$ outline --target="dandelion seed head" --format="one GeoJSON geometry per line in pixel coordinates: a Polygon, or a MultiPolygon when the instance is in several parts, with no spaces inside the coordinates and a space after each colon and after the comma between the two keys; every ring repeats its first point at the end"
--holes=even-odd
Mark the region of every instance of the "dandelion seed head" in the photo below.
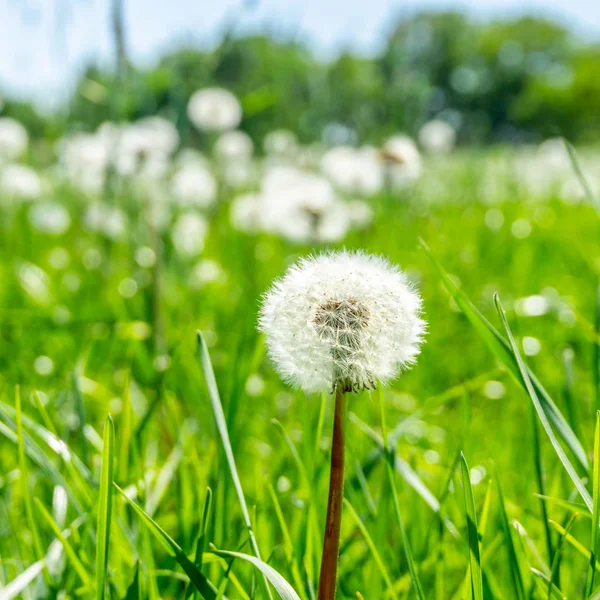
{"type": "Polygon", "coordinates": [[[215,178],[208,168],[199,161],[195,163],[190,162],[176,171],[171,180],[171,191],[176,204],[181,207],[198,207],[205,208],[209,207],[215,203],[217,199],[218,188],[215,178]]]}
{"type": "Polygon", "coordinates": [[[104,234],[108,238],[115,240],[123,237],[127,233],[128,219],[127,215],[123,210],[118,207],[99,202],[90,205],[87,209],[84,215],[84,225],[91,231],[104,234]]]}
{"type": "Polygon", "coordinates": [[[71,224],[71,217],[65,207],[55,202],[42,202],[32,206],[29,211],[28,216],[31,227],[36,231],[40,233],[59,236],[65,233],[69,228],[71,224]]]}
{"type": "Polygon", "coordinates": [[[42,182],[40,177],[36,171],[30,167],[25,165],[15,163],[7,165],[1,170],[0,177],[0,187],[8,196],[18,200],[31,200],[36,199],[42,194],[42,182]]]}
{"type": "Polygon", "coordinates": [[[370,196],[379,192],[384,185],[384,170],[376,149],[367,147],[357,149],[349,146],[337,146],[326,152],[321,161],[321,168],[323,172],[333,183],[338,189],[347,194],[357,194],[363,196],[370,196]]]}
{"type": "Polygon", "coordinates": [[[2,117],[0,120],[0,158],[11,160],[15,159],[22,155],[27,149],[29,142],[29,137],[26,128],[18,121],[9,117],[2,117]]]}
{"type": "Polygon", "coordinates": [[[238,196],[231,202],[230,219],[230,223],[234,229],[247,233],[257,233],[262,228],[262,199],[260,195],[255,193],[246,193],[238,196]]]}
{"type": "Polygon", "coordinates": [[[419,131],[418,138],[421,145],[428,154],[447,154],[452,151],[456,143],[456,130],[448,123],[440,119],[434,119],[424,124],[419,131]]]}
{"type": "Polygon", "coordinates": [[[289,269],[282,279],[278,280],[264,298],[258,327],[266,334],[269,353],[282,377],[291,384],[309,392],[329,391],[335,388],[347,391],[376,388],[378,382],[386,383],[415,362],[425,330],[425,323],[421,317],[421,299],[403,272],[382,258],[358,252],[341,251],[304,259],[289,269]]]}
{"type": "Polygon", "coordinates": [[[215,153],[220,160],[225,161],[236,161],[241,160],[245,161],[251,159],[254,149],[254,145],[251,137],[243,131],[237,130],[231,130],[224,133],[219,137],[215,145],[215,153]]]}
{"type": "Polygon", "coordinates": [[[263,143],[263,147],[266,153],[270,155],[286,155],[293,154],[297,148],[298,142],[297,138],[294,132],[284,129],[280,129],[269,132],[265,137],[263,143]]]}
{"type": "Polygon", "coordinates": [[[189,101],[187,109],[188,115],[193,124],[200,130],[211,131],[225,131],[237,127],[242,119],[242,109],[238,99],[230,92],[221,88],[206,88],[197,91],[193,94],[189,101]]]}
{"type": "Polygon", "coordinates": [[[420,154],[416,145],[410,137],[403,135],[395,135],[387,140],[382,149],[382,155],[386,162],[387,166],[387,177],[390,184],[394,189],[402,189],[412,184],[420,177],[422,170],[422,163],[420,154]]]}
{"type": "Polygon", "coordinates": [[[204,248],[205,239],[208,232],[208,225],[206,219],[200,215],[192,212],[188,212],[180,215],[174,224],[171,233],[171,239],[178,254],[185,258],[191,258],[201,254],[204,248]]]}

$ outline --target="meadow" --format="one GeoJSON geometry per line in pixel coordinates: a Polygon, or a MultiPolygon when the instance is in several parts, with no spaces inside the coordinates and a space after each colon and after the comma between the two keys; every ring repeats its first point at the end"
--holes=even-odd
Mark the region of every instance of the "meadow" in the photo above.
{"type": "MultiPolygon", "coordinates": [[[[600,478],[595,410],[599,409],[599,215],[577,176],[563,145],[547,153],[513,148],[463,149],[423,159],[422,172],[408,185],[383,187],[361,199],[370,208],[370,220],[331,241],[283,235],[276,227],[239,232],[230,216],[238,193],[215,166],[217,189],[215,202],[172,204],[167,216],[155,217],[158,182],[111,172],[92,193],[81,184],[80,171],[35,165],[35,154],[26,159],[41,173],[42,190],[36,199],[4,187],[0,208],[0,598],[298,598],[315,599],[327,499],[333,399],[327,394],[309,396],[282,383],[266,355],[264,338],[255,329],[262,294],[297,258],[333,248],[359,249],[384,256],[405,270],[422,294],[428,333],[417,364],[384,389],[349,395],[346,482],[337,597],[372,599],[597,598],[599,564],[595,562],[600,478]],[[202,224],[175,225],[181,213],[202,213],[202,224]],[[113,217],[90,218],[90,205],[95,203],[113,217]],[[386,463],[394,468],[395,491],[386,476],[386,463]],[[495,292],[506,312],[507,327],[498,313],[495,292]],[[565,193],[565,183],[574,182],[575,192],[565,193]],[[404,528],[397,522],[396,497],[404,528]]],[[[579,149],[582,171],[594,174],[595,151],[579,149]]],[[[313,162],[303,159],[302,168],[315,170],[313,162]]]]}

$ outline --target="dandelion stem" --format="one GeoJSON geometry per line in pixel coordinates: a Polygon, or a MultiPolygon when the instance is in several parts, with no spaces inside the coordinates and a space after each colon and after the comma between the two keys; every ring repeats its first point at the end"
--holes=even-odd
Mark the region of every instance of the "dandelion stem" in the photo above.
{"type": "Polygon", "coordinates": [[[325,531],[319,583],[318,600],[334,600],[336,591],[337,572],[343,499],[344,482],[346,401],[344,392],[338,387],[336,391],[334,421],[331,458],[330,483],[325,531]]]}

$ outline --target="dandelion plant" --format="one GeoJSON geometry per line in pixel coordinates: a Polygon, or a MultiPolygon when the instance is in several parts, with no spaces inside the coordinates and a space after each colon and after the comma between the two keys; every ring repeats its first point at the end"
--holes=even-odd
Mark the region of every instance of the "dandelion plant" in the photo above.
{"type": "Polygon", "coordinates": [[[330,391],[335,395],[335,402],[328,503],[318,593],[319,600],[331,600],[335,598],[344,484],[346,404],[346,394],[373,389],[395,377],[399,371],[410,366],[418,355],[426,324],[421,317],[421,299],[402,272],[382,258],[358,252],[341,251],[304,259],[290,268],[283,278],[276,282],[265,297],[261,311],[260,328],[266,335],[268,351],[280,374],[289,383],[311,393],[330,391]]]}

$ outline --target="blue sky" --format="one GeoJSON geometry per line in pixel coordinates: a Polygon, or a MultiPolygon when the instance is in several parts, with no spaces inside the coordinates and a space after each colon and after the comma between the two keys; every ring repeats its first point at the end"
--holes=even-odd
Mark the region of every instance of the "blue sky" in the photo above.
{"type": "MultiPolygon", "coordinates": [[[[299,37],[309,42],[316,52],[326,56],[348,47],[367,53],[377,52],[387,30],[398,15],[415,12],[416,8],[459,8],[484,19],[526,13],[547,15],[573,27],[584,35],[600,39],[600,0],[292,0],[124,0],[129,53],[136,64],[151,64],[161,53],[187,42],[210,46],[227,24],[234,24],[240,32],[268,28],[282,35],[299,37]]],[[[113,59],[109,20],[110,0],[0,0],[0,93],[32,99],[42,106],[54,106],[66,97],[77,73],[88,60],[107,63],[113,59]]]]}

